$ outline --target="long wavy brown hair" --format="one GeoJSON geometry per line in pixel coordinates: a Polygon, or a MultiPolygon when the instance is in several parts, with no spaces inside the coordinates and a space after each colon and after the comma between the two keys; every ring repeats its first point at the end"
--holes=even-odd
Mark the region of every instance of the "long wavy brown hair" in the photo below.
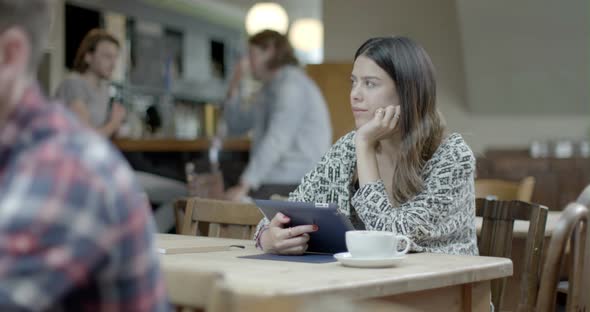
{"type": "Polygon", "coordinates": [[[88,68],[88,64],[85,59],[87,53],[94,53],[99,43],[103,41],[107,41],[112,43],[119,47],[120,47],[119,41],[112,35],[103,29],[96,28],[91,30],[86,34],[77,50],[73,66],[73,70],[81,74],[85,73],[88,68]]]}
{"type": "Polygon", "coordinates": [[[424,165],[432,156],[442,141],[445,134],[445,127],[442,117],[436,107],[436,93],[435,70],[430,58],[424,49],[411,39],[404,37],[380,37],[367,40],[356,52],[354,57],[355,61],[361,55],[370,59],[386,72],[395,83],[400,101],[401,115],[398,126],[401,136],[401,142],[399,158],[394,170],[393,182],[394,188],[390,198],[397,204],[405,203],[424,189],[424,182],[421,175],[424,165]]]}

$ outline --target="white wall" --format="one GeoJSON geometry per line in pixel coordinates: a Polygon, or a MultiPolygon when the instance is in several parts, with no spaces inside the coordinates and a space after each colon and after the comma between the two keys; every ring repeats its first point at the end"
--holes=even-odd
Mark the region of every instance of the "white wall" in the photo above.
{"type": "Polygon", "coordinates": [[[564,116],[546,116],[532,114],[515,116],[509,114],[503,116],[475,114],[469,112],[466,98],[467,94],[461,30],[458,21],[456,2],[452,0],[324,0],[323,10],[325,33],[325,62],[351,61],[353,54],[361,43],[370,37],[384,35],[406,35],[418,41],[430,54],[437,69],[438,93],[438,101],[439,107],[445,116],[450,129],[462,133],[477,154],[490,147],[526,147],[533,139],[582,138],[588,135],[590,124],[590,115],[564,116]]]}
{"type": "Polygon", "coordinates": [[[590,0],[580,0],[556,1],[552,0],[456,0],[463,48],[469,105],[471,111],[497,115],[502,113],[525,114],[532,112],[548,115],[573,115],[579,113],[590,114],[590,94],[587,89],[590,84],[590,0]]]}

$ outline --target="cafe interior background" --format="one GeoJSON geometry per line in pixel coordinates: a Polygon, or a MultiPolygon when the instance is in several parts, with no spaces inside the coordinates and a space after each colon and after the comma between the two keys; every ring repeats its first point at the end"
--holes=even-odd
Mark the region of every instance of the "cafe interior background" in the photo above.
{"type": "MultiPolygon", "coordinates": [[[[252,0],[126,0],[55,0],[50,44],[39,72],[42,87],[51,95],[70,69],[78,44],[89,29],[102,26],[122,41],[122,52],[111,89],[112,96],[120,99],[130,112],[115,140],[134,168],[185,181],[186,163],[194,161],[199,169],[208,166],[207,146],[175,149],[162,145],[143,150],[132,142],[151,139],[193,142],[220,136],[219,113],[233,69],[245,53],[248,34],[264,28],[273,28],[288,35],[299,59],[319,86],[329,106],[335,140],[353,127],[348,97],[351,62],[355,49],[369,37],[395,34],[409,36],[423,45],[431,56],[437,71],[437,102],[450,130],[461,133],[478,157],[478,176],[515,180],[530,176],[537,178],[533,200],[558,211],[590,182],[590,105],[589,101],[590,69],[590,4],[586,0],[551,1],[547,0],[497,1],[469,0],[366,0],[284,0],[271,3],[258,3],[252,0]]],[[[248,158],[248,147],[236,140],[233,148],[224,149],[219,156],[226,186],[235,184],[248,158]]],[[[258,85],[250,79],[243,89],[246,97],[258,85]]]]}

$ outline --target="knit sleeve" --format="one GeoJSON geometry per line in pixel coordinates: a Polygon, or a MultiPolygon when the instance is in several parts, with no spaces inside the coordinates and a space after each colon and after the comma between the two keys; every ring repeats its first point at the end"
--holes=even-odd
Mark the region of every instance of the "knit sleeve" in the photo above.
{"type": "Polygon", "coordinates": [[[455,253],[452,244],[473,221],[473,187],[474,181],[475,159],[467,145],[461,146],[450,146],[448,151],[437,155],[431,159],[431,170],[424,182],[424,189],[413,198],[396,207],[392,206],[387,195],[384,183],[380,181],[367,184],[361,187],[352,198],[352,205],[368,230],[394,231],[407,236],[412,240],[412,251],[421,251],[455,253]]]}

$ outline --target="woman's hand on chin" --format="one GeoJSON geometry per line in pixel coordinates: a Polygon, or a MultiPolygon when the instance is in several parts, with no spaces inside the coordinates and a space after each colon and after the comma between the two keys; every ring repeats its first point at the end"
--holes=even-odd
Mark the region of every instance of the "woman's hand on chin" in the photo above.
{"type": "Polygon", "coordinates": [[[377,109],[372,119],[358,129],[356,133],[355,142],[358,148],[359,145],[374,148],[377,142],[382,139],[393,134],[398,123],[401,111],[399,105],[397,106],[390,105],[386,107],[377,109]]]}

